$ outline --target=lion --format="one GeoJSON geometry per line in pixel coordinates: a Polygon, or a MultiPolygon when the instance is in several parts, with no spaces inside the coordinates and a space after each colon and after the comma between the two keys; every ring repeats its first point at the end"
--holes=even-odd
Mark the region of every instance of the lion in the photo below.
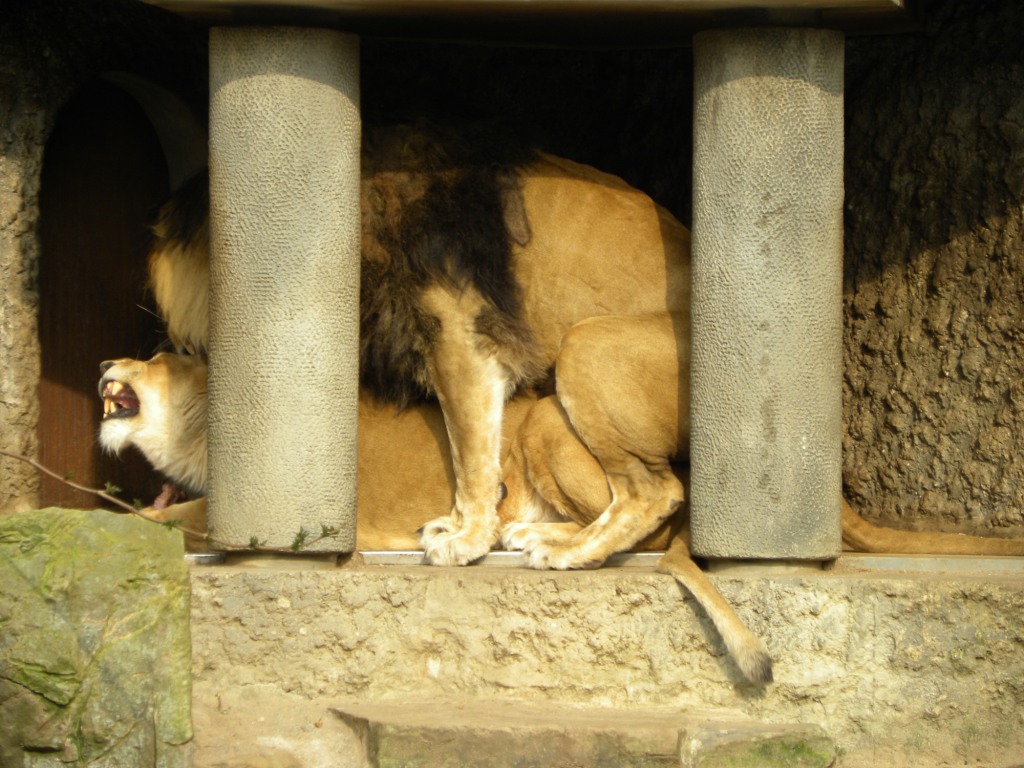
{"type": "MultiPolygon", "coordinates": [[[[498,544],[525,551],[533,568],[595,568],[613,554],[643,546],[668,548],[658,567],[678,578],[707,610],[745,677],[760,684],[771,680],[771,659],[762,641],[751,634],[690,558],[684,511],[684,478],[675,462],[686,462],[689,441],[690,245],[688,230],[647,196],[613,176],[561,158],[537,152],[500,163],[416,129],[400,128],[370,135],[364,143],[360,436],[360,486],[381,470],[363,469],[364,437],[373,430],[364,398],[380,398],[407,408],[397,419],[423,417],[432,408],[442,447],[452,473],[442,506],[416,505],[416,511],[450,507],[449,515],[427,520],[399,515],[392,521],[377,520],[360,499],[359,527],[396,525],[398,539],[417,529],[428,563],[458,565],[472,562],[498,544]],[[535,386],[555,393],[534,403],[509,396],[535,386]],[[425,396],[435,396],[438,406],[416,404],[425,396]]],[[[204,179],[162,209],[150,258],[152,289],[175,346],[200,353],[208,348],[207,288],[209,263],[206,187],[204,179]]],[[[843,503],[843,538],[868,550],[1023,554],[1024,543],[933,534],[931,539],[878,528],[863,521],[843,503]]],[[[404,437],[395,443],[413,447],[417,441],[404,437]]]]}
{"type": "MultiPolygon", "coordinates": [[[[595,522],[611,504],[611,485],[604,468],[580,439],[556,394],[539,398],[527,391],[512,398],[504,409],[503,480],[506,497],[498,506],[505,548],[536,552],[542,547],[565,546],[595,522]]],[[[159,470],[199,499],[148,512],[159,519],[180,521],[190,533],[205,533],[207,364],[201,356],[161,353],[147,361],[124,359],[102,362],[99,392],[105,406],[99,438],[104,449],[117,454],[133,445],[159,470]]],[[[356,545],[359,550],[409,550],[418,548],[417,530],[439,510],[451,504],[456,489],[441,410],[436,404],[419,403],[399,412],[362,390],[359,401],[358,480],[356,545]]],[[[742,674],[754,684],[771,680],[771,659],[763,642],[752,634],[690,556],[685,505],[649,535],[626,548],[664,552],[657,569],[678,579],[692,593],[714,623],[742,674]]],[[[604,430],[616,433],[622,444],[656,457],[678,449],[677,408],[662,395],[664,382],[593,377],[578,381],[567,377],[565,384],[586,397],[604,430]],[[660,426],[648,419],[656,411],[669,414],[660,426]],[[628,436],[614,425],[641,425],[628,436]]],[[[843,536],[849,548],[863,551],[1024,555],[1024,542],[937,533],[908,533],[877,527],[863,520],[843,502],[843,536]]],[[[633,345],[636,331],[656,332],[656,328],[630,327],[629,319],[609,318],[580,325],[569,340],[579,352],[622,355],[624,344],[633,345]]],[[[685,467],[673,464],[671,470],[682,483],[685,467]]],[[[191,539],[192,549],[202,549],[202,540],[191,539]]]]}
{"type": "MultiPolygon", "coordinates": [[[[180,521],[187,530],[190,549],[204,549],[201,535],[206,533],[207,452],[208,362],[200,355],[161,352],[146,361],[127,358],[105,361],[100,366],[99,396],[104,401],[99,441],[104,450],[116,455],[133,446],[162,474],[194,501],[147,510],[158,519],[180,521]]],[[[436,404],[415,404],[400,412],[363,391],[359,401],[357,524],[356,546],[360,550],[418,550],[417,532],[437,511],[452,505],[454,476],[442,415],[436,404]]],[[[505,410],[505,429],[513,434],[535,399],[529,392],[515,397],[505,410]]]]}
{"type": "MultiPolygon", "coordinates": [[[[444,414],[457,489],[451,512],[424,525],[420,541],[430,563],[462,566],[486,554],[498,542],[500,521],[497,511],[501,482],[500,439],[503,408],[511,393],[547,381],[564,335],[575,323],[598,314],[640,315],[669,312],[689,314],[689,231],[652,200],[614,176],[544,153],[482,150],[470,141],[420,127],[399,126],[367,131],[363,141],[360,384],[380,398],[402,407],[427,397],[436,399],[444,414]]],[[[174,346],[198,352],[208,348],[207,288],[209,279],[208,186],[202,178],[186,186],[160,213],[150,258],[151,287],[174,346]]]]}

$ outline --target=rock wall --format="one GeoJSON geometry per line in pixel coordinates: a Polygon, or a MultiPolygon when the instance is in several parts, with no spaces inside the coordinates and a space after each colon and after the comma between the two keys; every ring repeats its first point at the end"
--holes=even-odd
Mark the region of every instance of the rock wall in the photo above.
{"type": "Polygon", "coordinates": [[[851,40],[848,49],[845,315],[844,480],[853,504],[869,517],[900,526],[972,532],[1024,532],[1024,245],[1024,53],[1018,33],[1024,21],[1024,5],[1007,2],[935,2],[927,6],[924,29],[910,36],[851,40]]]}
{"type": "MultiPolygon", "coordinates": [[[[621,713],[652,706],[692,715],[727,714],[760,721],[821,726],[845,753],[841,766],[1010,766],[1024,763],[1024,662],[1022,658],[1024,594],[1020,577],[992,575],[823,572],[787,575],[765,571],[737,578],[712,574],[714,583],[754,633],[764,638],[775,658],[775,683],[760,691],[743,682],[706,615],[670,577],[632,568],[568,572],[542,572],[485,566],[462,569],[356,565],[349,568],[307,572],[229,568],[192,569],[193,664],[198,752],[221,743],[214,735],[233,724],[265,716],[267,725],[244,744],[250,749],[273,749],[290,730],[296,740],[320,740],[318,727],[279,726],[275,713],[307,701],[337,708],[341,702],[423,702],[424,709],[443,714],[447,701],[498,702],[605,708],[621,713]]],[[[306,710],[309,724],[318,720],[311,704],[306,710]]]]}
{"type": "Polygon", "coordinates": [[[85,512],[49,509],[0,517],[0,706],[0,765],[7,767],[57,768],[63,765],[139,768],[143,766],[185,767],[191,764],[189,586],[181,535],[138,518],[103,511],[85,512]]]}

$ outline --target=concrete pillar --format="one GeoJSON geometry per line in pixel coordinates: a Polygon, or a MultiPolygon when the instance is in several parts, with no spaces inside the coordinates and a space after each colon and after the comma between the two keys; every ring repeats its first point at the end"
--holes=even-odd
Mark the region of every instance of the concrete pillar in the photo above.
{"type": "Polygon", "coordinates": [[[359,193],[360,145],[358,38],[330,30],[294,28],[215,28],[210,33],[211,348],[209,424],[209,522],[216,540],[231,549],[258,547],[280,551],[348,552],[355,546],[360,230],[359,193]],[[321,538],[325,528],[338,533],[321,538]]]}
{"type": "Polygon", "coordinates": [[[828,559],[839,554],[841,534],[841,330],[843,157],[843,35],[826,30],[761,28],[704,32],[695,37],[692,424],[691,502],[694,552],[712,558],[828,559]]]}

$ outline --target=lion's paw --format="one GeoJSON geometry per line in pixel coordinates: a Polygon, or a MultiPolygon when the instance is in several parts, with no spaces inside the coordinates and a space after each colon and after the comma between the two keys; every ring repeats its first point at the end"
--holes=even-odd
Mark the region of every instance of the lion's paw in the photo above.
{"type": "Polygon", "coordinates": [[[516,522],[505,525],[501,531],[500,539],[503,549],[511,551],[529,551],[541,545],[545,538],[535,523],[516,522]]]}
{"type": "Polygon", "coordinates": [[[420,530],[420,542],[423,547],[426,560],[429,564],[444,566],[459,566],[466,565],[486,555],[491,549],[496,539],[496,535],[483,526],[460,527],[453,517],[445,516],[429,522],[420,530]]]}
{"type": "Polygon", "coordinates": [[[529,564],[531,568],[538,569],[563,570],[592,569],[602,566],[603,559],[590,557],[578,547],[540,544],[529,552],[529,564]]]}
{"type": "Polygon", "coordinates": [[[422,526],[418,531],[421,542],[422,542],[446,535],[455,533],[459,529],[459,525],[452,515],[448,515],[433,519],[422,526]]]}

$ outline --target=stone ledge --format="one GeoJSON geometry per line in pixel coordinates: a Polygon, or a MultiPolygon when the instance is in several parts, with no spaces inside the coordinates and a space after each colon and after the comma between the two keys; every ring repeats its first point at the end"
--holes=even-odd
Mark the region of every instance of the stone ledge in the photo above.
{"type": "Polygon", "coordinates": [[[362,734],[369,762],[378,768],[502,768],[513,762],[519,768],[573,768],[577,766],[606,766],[618,768],[646,768],[731,766],[735,768],[827,768],[835,760],[835,748],[817,726],[769,726],[749,721],[724,720],[712,713],[568,708],[554,705],[471,701],[394,704],[347,703],[334,710],[348,726],[362,734]]]}
{"type": "Polygon", "coordinates": [[[800,723],[820,727],[844,754],[843,766],[891,764],[937,765],[966,758],[993,766],[1024,762],[1024,577],[951,574],[825,571],[811,574],[744,577],[712,575],[713,580],[755,632],[765,638],[776,659],[776,683],[762,691],[743,682],[701,609],[669,578],[640,567],[569,573],[534,572],[500,567],[458,569],[355,565],[340,569],[303,571],[221,567],[192,569],[194,701],[205,707],[214,696],[267,690],[327,711],[342,701],[370,703],[451,699],[634,711],[654,708],[685,712],[714,712],[721,718],[777,724],[800,723]]]}
{"type": "Polygon", "coordinates": [[[457,698],[371,702],[356,699],[310,700],[266,686],[249,686],[195,702],[198,743],[194,768],[502,768],[511,764],[521,768],[710,768],[826,768],[834,763],[838,751],[819,727],[812,725],[768,725],[711,712],[677,711],[651,708],[628,710],[571,707],[554,704],[488,701],[457,698]]]}

